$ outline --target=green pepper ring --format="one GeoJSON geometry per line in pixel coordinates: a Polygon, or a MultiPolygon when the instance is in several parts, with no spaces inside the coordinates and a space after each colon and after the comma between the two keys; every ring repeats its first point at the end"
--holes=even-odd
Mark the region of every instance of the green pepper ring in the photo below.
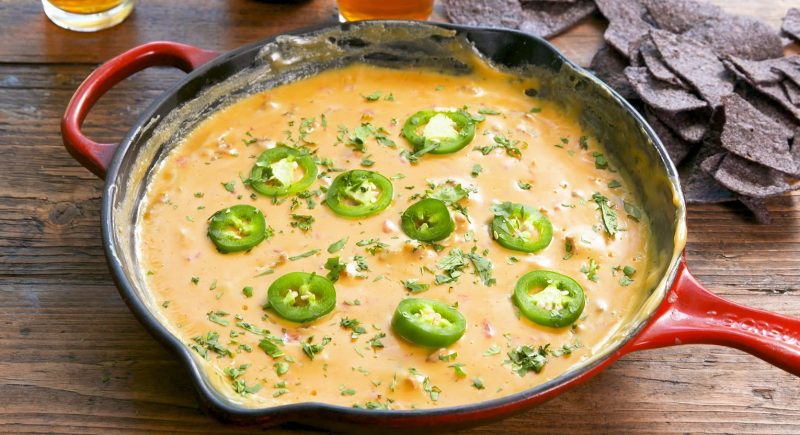
{"type": "Polygon", "coordinates": [[[300,192],[308,188],[316,179],[318,172],[317,165],[311,157],[293,148],[280,145],[276,147],[265,151],[258,157],[257,162],[251,169],[249,184],[254,190],[262,195],[276,197],[284,196],[300,192]],[[263,181],[265,169],[264,164],[269,165],[285,158],[293,158],[303,170],[304,174],[301,179],[287,186],[281,185],[277,186],[263,181]]]}
{"type": "MultiPolygon", "coordinates": [[[[267,297],[269,305],[280,317],[293,322],[304,323],[315,320],[331,312],[336,304],[336,293],[335,288],[329,280],[319,275],[302,272],[290,272],[276,279],[269,287],[267,297]],[[308,286],[306,296],[314,295],[313,301],[301,306],[292,304],[287,297],[288,289],[301,293],[302,286],[308,286]]],[[[299,293],[292,301],[303,295],[299,293]]]]}
{"type": "Polygon", "coordinates": [[[536,253],[548,247],[552,240],[552,235],[553,231],[552,224],[549,219],[537,210],[527,205],[512,203],[503,203],[513,207],[514,216],[518,215],[523,218],[526,214],[532,218],[534,228],[537,230],[538,236],[537,240],[530,240],[519,237],[507,230],[509,224],[507,216],[495,215],[492,221],[492,234],[494,239],[502,246],[508,249],[530,253],[536,253]]]}
{"type": "Polygon", "coordinates": [[[445,203],[441,200],[430,198],[425,198],[413,204],[405,210],[401,216],[401,229],[411,238],[419,241],[428,242],[440,241],[449,236],[455,230],[455,224],[445,203]]]}
{"type": "Polygon", "coordinates": [[[475,133],[475,125],[474,121],[470,115],[462,111],[446,111],[424,110],[415,113],[405,121],[402,131],[403,135],[413,146],[415,151],[419,151],[431,145],[426,138],[417,132],[418,128],[427,124],[431,118],[439,114],[443,114],[455,122],[458,129],[458,137],[441,141],[438,146],[429,152],[432,154],[448,154],[458,151],[463,148],[473,140],[475,133]]]}
{"type": "Polygon", "coordinates": [[[263,241],[266,236],[266,223],[263,213],[258,209],[250,205],[239,204],[215,212],[208,220],[209,224],[207,234],[218,250],[223,253],[229,253],[249,250],[263,241]]]}
{"type": "Polygon", "coordinates": [[[401,301],[396,308],[391,324],[394,332],[407,341],[422,346],[434,348],[446,347],[458,341],[464,334],[466,327],[466,321],[462,314],[454,308],[436,300],[420,298],[408,298],[401,301]],[[424,308],[429,308],[448,322],[445,326],[438,326],[425,321],[414,315],[424,308]]]}
{"type": "Polygon", "coordinates": [[[573,279],[565,275],[556,272],[544,270],[536,270],[523,275],[516,284],[513,295],[513,301],[523,315],[533,322],[545,326],[558,328],[570,325],[578,319],[583,311],[585,304],[585,296],[582,287],[573,279]],[[561,298],[566,299],[566,304],[562,304],[561,309],[555,310],[548,310],[536,304],[533,300],[538,293],[533,295],[529,294],[530,289],[538,287],[544,288],[554,283],[558,289],[569,293],[561,298]]]}
{"type": "Polygon", "coordinates": [[[376,172],[363,170],[352,170],[340,174],[335,178],[328,190],[325,201],[329,208],[336,214],[344,217],[353,218],[358,218],[367,217],[379,213],[385,209],[390,205],[393,198],[393,187],[391,181],[382,175],[376,172]],[[371,182],[380,190],[380,194],[376,202],[368,205],[352,205],[348,204],[346,199],[342,200],[343,193],[352,182],[354,178],[358,181],[365,180],[371,182]]]}

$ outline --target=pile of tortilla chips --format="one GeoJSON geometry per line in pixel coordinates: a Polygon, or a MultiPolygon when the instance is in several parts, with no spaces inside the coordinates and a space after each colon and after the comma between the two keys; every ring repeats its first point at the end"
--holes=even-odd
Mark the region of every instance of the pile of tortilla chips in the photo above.
{"type": "MultiPolygon", "coordinates": [[[[661,139],[680,173],[685,199],[690,203],[712,203],[738,200],[751,210],[759,222],[768,223],[770,218],[763,199],[799,188],[800,168],[800,55],[784,56],[784,40],[776,30],[756,19],[729,14],[716,6],[696,0],[559,0],[555,1],[475,0],[446,0],[445,6],[451,20],[467,24],[514,27],[546,37],[563,30],[597,9],[610,22],[603,37],[607,43],[594,57],[591,67],[599,77],[642,110],[647,120],[661,139]],[[504,21],[497,9],[512,3],[514,20],[504,21]],[[470,14],[477,4],[483,5],[484,16],[470,14]]],[[[786,37],[800,41],[800,9],[790,9],[783,21],[782,31],[786,37]]]]}

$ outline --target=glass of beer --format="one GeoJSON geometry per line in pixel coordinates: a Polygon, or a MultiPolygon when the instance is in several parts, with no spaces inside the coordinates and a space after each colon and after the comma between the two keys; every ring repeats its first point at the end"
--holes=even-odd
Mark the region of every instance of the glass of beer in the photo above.
{"type": "Polygon", "coordinates": [[[340,21],[351,21],[371,19],[397,19],[424,20],[430,17],[433,9],[434,0],[337,0],[339,9],[340,21]]]}
{"type": "Polygon", "coordinates": [[[132,11],[136,0],[42,0],[44,11],[48,18],[54,23],[63,28],[75,31],[86,32],[92,32],[111,27],[123,21],[132,11]]]}

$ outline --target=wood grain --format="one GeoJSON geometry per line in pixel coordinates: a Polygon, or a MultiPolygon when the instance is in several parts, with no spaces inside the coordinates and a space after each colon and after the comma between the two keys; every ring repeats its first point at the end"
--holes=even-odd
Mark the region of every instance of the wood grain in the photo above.
{"type": "MultiPolygon", "coordinates": [[[[253,1],[141,0],[132,19],[112,30],[86,35],[62,31],[46,21],[37,2],[0,0],[0,189],[0,426],[0,432],[66,432],[247,433],[261,429],[226,426],[199,411],[187,376],[175,360],[142,329],[117,294],[105,262],[99,233],[102,183],[75,163],[62,147],[58,125],[61,114],[76,85],[100,62],[138,43],[156,39],[176,40],[214,49],[228,49],[284,30],[336,20],[332,1],[317,0],[286,6],[253,1]]],[[[713,346],[687,346],[629,355],[591,381],[535,409],[494,424],[474,429],[474,433],[532,432],[729,432],[800,433],[800,380],[741,352],[713,346]]],[[[690,207],[688,261],[695,274],[715,292],[744,304],[800,317],[800,195],[789,195],[768,202],[776,221],[770,226],[755,225],[742,206],[711,205],[690,207]]],[[[90,117],[86,130],[93,139],[118,141],[142,109],[182,74],[171,70],[150,70],[136,75],[103,98],[90,117]]],[[[601,41],[602,18],[592,17],[553,41],[570,56],[585,65],[601,41]]],[[[760,15],[775,25],[788,2],[714,1],[728,8],[760,15]]]]}

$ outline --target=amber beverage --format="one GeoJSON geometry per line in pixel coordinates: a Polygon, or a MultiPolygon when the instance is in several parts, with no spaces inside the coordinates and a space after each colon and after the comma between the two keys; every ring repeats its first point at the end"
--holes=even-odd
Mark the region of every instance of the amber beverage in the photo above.
{"type": "Polygon", "coordinates": [[[434,0],[337,0],[339,8],[340,16],[341,20],[351,21],[371,19],[397,19],[426,20],[432,13],[434,0]]]}
{"type": "Polygon", "coordinates": [[[71,30],[86,32],[95,31],[111,27],[123,21],[133,10],[135,0],[41,0],[45,13],[51,21],[61,27],[71,30]]]}
{"type": "Polygon", "coordinates": [[[49,0],[49,3],[62,10],[67,12],[81,14],[92,14],[107,11],[121,4],[124,0],[49,0]]]}

